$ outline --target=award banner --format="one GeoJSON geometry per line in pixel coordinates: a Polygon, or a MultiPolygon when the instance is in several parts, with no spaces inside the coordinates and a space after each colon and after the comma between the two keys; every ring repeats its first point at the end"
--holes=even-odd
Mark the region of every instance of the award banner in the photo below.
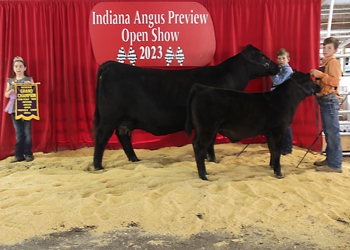
{"type": "Polygon", "coordinates": [[[18,119],[30,120],[33,119],[40,120],[39,116],[38,95],[38,86],[39,82],[34,84],[28,85],[16,85],[15,83],[15,88],[17,96],[17,98],[15,104],[15,118],[18,119]]]}

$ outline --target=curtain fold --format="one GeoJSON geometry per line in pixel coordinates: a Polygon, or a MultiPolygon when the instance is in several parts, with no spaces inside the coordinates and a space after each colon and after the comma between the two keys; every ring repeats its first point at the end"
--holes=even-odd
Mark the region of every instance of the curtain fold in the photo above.
{"type": "MultiPolygon", "coordinates": [[[[8,100],[4,95],[6,87],[6,80],[11,71],[13,58],[19,54],[27,63],[29,73],[36,82],[41,82],[39,89],[39,103],[40,121],[33,120],[33,151],[49,152],[67,149],[76,149],[94,145],[91,135],[95,101],[96,74],[99,66],[94,59],[89,32],[89,17],[91,9],[101,1],[77,0],[47,0],[37,1],[0,1],[0,89],[1,93],[0,106],[4,110],[8,100]]],[[[290,51],[291,58],[290,65],[297,70],[308,72],[319,65],[320,24],[321,0],[214,0],[198,0],[209,12],[213,20],[217,44],[216,53],[210,65],[215,65],[240,52],[249,43],[262,50],[266,55],[275,60],[277,50],[283,47],[290,51]]],[[[317,136],[316,127],[314,97],[309,97],[300,104],[293,122],[293,134],[296,145],[308,148],[317,136]]],[[[145,148],[154,149],[166,146],[180,146],[191,142],[184,132],[158,137],[136,129],[132,138],[135,148],[145,148]]],[[[10,115],[1,111],[0,134],[0,160],[14,154],[15,134],[10,115]]],[[[246,91],[255,92],[266,90],[265,78],[250,81],[246,91]]],[[[113,149],[122,148],[114,134],[107,147],[113,149]]],[[[218,136],[217,142],[229,142],[226,138],[218,136]]],[[[168,2],[168,0],[152,0],[152,2],[168,2]]]]}

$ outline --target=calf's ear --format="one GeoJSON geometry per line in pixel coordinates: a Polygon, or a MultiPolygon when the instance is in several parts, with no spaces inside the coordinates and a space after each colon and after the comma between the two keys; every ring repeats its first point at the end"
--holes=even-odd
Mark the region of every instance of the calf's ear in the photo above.
{"type": "Polygon", "coordinates": [[[308,73],[304,75],[303,79],[308,80],[310,79],[310,73],[308,73]]]}
{"type": "Polygon", "coordinates": [[[293,70],[293,73],[291,77],[293,77],[295,79],[300,79],[300,73],[302,73],[296,70],[293,70]]]}
{"type": "Polygon", "coordinates": [[[248,44],[246,47],[246,49],[254,49],[255,48],[252,44],[248,44]]]}

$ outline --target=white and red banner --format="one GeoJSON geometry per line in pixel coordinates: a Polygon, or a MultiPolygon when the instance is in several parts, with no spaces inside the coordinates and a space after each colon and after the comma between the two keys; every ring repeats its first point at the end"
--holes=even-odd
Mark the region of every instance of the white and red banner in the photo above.
{"type": "Polygon", "coordinates": [[[96,61],[100,64],[106,61],[111,60],[138,66],[203,66],[208,64],[213,58],[216,47],[214,28],[212,19],[205,7],[198,3],[194,2],[103,2],[94,6],[90,14],[89,27],[93,50],[96,61]]]}

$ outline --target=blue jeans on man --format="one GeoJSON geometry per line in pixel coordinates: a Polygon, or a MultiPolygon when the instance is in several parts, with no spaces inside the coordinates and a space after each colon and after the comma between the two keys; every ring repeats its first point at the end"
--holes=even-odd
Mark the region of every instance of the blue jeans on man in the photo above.
{"type": "Polygon", "coordinates": [[[15,119],[15,115],[16,114],[12,113],[12,120],[15,128],[16,134],[15,154],[15,158],[19,160],[20,160],[24,159],[24,155],[27,159],[27,157],[33,157],[32,148],[32,139],[31,124],[31,120],[29,120],[15,119]]]}
{"type": "Polygon", "coordinates": [[[342,164],[343,158],[341,144],[341,139],[339,129],[339,100],[337,96],[332,93],[327,95],[323,96],[324,97],[330,96],[322,100],[318,99],[318,102],[320,106],[321,119],[323,131],[324,132],[327,145],[326,148],[326,160],[330,168],[338,170],[342,170],[342,164]]]}

